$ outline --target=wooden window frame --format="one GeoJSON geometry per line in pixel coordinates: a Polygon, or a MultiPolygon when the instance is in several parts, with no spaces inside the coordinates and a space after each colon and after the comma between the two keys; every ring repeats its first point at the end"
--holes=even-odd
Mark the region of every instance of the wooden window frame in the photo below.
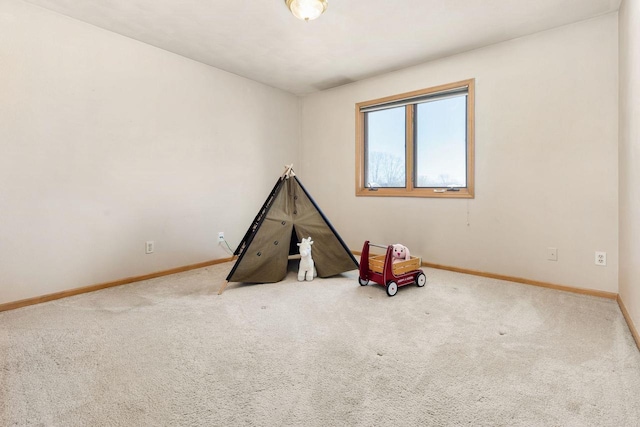
{"type": "Polygon", "coordinates": [[[475,120],[474,112],[475,98],[475,78],[457,82],[362,102],[356,104],[356,196],[387,197],[417,197],[440,198],[474,198],[475,120]],[[405,188],[386,188],[380,187],[372,189],[365,186],[365,113],[361,112],[362,108],[414,98],[463,88],[467,88],[467,112],[466,123],[467,139],[466,143],[467,177],[467,186],[453,191],[446,187],[438,188],[414,187],[415,171],[415,141],[414,118],[415,104],[406,104],[405,159],[405,188]]]}

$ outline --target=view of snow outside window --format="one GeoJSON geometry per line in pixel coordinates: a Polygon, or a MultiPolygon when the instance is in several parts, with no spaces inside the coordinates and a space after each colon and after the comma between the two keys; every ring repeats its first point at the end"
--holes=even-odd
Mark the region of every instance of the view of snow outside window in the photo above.
{"type": "MultiPolygon", "coordinates": [[[[416,105],[415,120],[416,132],[415,151],[416,187],[467,187],[466,174],[466,95],[452,97],[420,103],[416,105]]],[[[366,179],[367,187],[405,187],[406,172],[405,167],[405,106],[367,113],[367,171],[366,179]]]]}

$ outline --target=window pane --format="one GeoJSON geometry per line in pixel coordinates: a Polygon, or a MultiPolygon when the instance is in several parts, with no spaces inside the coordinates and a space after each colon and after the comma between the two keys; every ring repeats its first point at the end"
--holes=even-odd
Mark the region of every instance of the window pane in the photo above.
{"type": "Polygon", "coordinates": [[[416,169],[417,187],[445,187],[449,186],[462,187],[467,187],[466,168],[466,95],[417,104],[416,109],[416,169]]]}
{"type": "Polygon", "coordinates": [[[405,158],[405,107],[397,107],[388,109],[365,113],[365,132],[366,137],[365,146],[365,187],[406,187],[405,158]]]}

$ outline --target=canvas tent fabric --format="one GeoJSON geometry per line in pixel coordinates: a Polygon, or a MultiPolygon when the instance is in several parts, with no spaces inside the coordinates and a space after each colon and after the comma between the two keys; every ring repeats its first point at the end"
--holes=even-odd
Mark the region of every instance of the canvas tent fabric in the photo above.
{"type": "Polygon", "coordinates": [[[358,268],[358,262],[292,171],[282,175],[274,187],[234,254],[239,257],[227,278],[227,282],[272,283],[284,279],[287,273],[289,256],[298,252],[296,243],[305,237],[311,237],[314,242],[312,254],[319,277],[329,277],[358,268]]]}

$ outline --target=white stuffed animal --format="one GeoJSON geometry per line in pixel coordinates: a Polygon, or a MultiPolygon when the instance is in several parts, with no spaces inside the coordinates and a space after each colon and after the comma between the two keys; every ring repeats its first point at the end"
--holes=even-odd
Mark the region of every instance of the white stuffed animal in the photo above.
{"type": "Polygon", "coordinates": [[[409,249],[405,246],[401,244],[394,244],[392,249],[393,263],[397,263],[403,261],[412,259],[411,258],[409,249]]]}
{"type": "Polygon", "coordinates": [[[301,258],[299,265],[298,277],[298,281],[312,281],[317,275],[314,262],[311,254],[312,250],[311,245],[314,243],[309,236],[309,238],[303,238],[301,242],[296,245],[299,246],[299,251],[301,258]]]}

